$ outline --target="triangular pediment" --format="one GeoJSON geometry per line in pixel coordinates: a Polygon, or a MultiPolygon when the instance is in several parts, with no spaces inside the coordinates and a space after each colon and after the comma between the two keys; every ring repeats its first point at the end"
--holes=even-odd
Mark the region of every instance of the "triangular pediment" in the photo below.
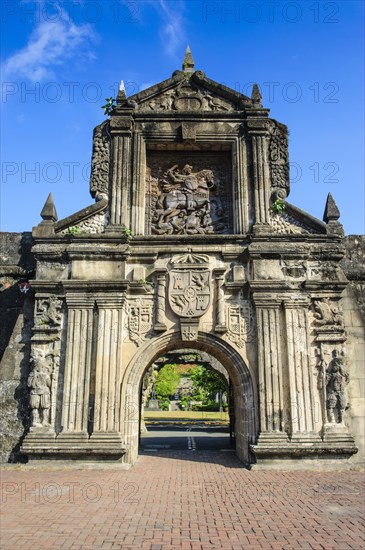
{"type": "Polygon", "coordinates": [[[117,109],[130,108],[143,112],[186,111],[230,112],[241,111],[248,107],[252,106],[252,100],[248,97],[234,90],[207,78],[202,71],[196,71],[192,75],[188,75],[182,71],[176,71],[172,77],[160,83],[146,89],[128,98],[118,97],[118,105],[117,109]]]}

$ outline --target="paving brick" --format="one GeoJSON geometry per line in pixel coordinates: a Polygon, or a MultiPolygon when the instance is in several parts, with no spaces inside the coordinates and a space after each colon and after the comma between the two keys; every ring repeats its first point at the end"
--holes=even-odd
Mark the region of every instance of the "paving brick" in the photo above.
{"type": "Polygon", "coordinates": [[[152,456],[142,455],[136,466],[129,470],[111,469],[77,470],[64,467],[56,468],[5,467],[2,472],[2,540],[4,550],[26,550],[30,548],[63,549],[84,549],[201,550],[227,549],[242,550],[343,550],[347,549],[358,550],[364,547],[364,473],[359,471],[325,472],[259,472],[246,470],[231,453],[207,452],[161,451],[152,456]],[[129,502],[132,487],[135,502],[129,502]]]}

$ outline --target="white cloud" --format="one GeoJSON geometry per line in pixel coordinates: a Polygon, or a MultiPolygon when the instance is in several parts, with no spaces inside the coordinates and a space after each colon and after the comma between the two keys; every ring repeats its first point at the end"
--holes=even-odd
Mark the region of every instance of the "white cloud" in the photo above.
{"type": "Polygon", "coordinates": [[[78,56],[91,58],[93,56],[88,49],[90,43],[96,39],[96,35],[89,24],[80,25],[75,25],[65,13],[65,17],[54,22],[44,21],[40,22],[33,31],[26,46],[6,59],[3,64],[3,76],[6,78],[11,77],[28,79],[32,81],[40,81],[50,77],[55,67],[61,65],[72,57],[78,56]]]}
{"type": "Polygon", "coordinates": [[[165,47],[166,52],[170,55],[175,55],[177,49],[186,45],[186,38],[184,28],[184,19],[183,15],[184,9],[184,2],[181,0],[170,2],[166,0],[152,0],[152,4],[162,16],[163,20],[163,25],[160,31],[160,37],[165,47]]]}

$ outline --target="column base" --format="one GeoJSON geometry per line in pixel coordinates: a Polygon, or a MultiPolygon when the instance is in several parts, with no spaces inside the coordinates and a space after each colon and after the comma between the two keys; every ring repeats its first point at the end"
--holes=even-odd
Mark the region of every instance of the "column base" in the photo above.
{"type": "Polygon", "coordinates": [[[253,465],[253,469],[282,469],[296,467],[299,469],[311,468],[322,465],[326,462],[326,467],[331,464],[337,468],[342,467],[350,457],[358,451],[353,438],[348,432],[344,438],[341,434],[332,434],[328,433],[323,439],[316,433],[296,433],[289,439],[286,435],[279,432],[267,433],[260,434],[256,445],[251,445],[250,448],[254,455],[257,463],[253,465]]]}
{"type": "Polygon", "coordinates": [[[32,431],[27,435],[21,448],[21,452],[28,456],[29,460],[92,460],[96,461],[103,460],[120,460],[128,448],[123,442],[121,434],[115,433],[98,433],[91,436],[84,432],[62,432],[57,435],[54,432],[38,431],[32,431]]]}

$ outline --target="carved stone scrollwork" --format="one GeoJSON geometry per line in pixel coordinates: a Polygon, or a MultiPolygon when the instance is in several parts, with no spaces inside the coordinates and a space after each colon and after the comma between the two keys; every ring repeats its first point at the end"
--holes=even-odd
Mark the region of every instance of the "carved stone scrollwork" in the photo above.
{"type": "Polygon", "coordinates": [[[94,133],[91,169],[90,184],[90,191],[93,196],[108,195],[109,189],[110,140],[109,127],[109,121],[106,121],[95,128],[94,133]]]}
{"type": "Polygon", "coordinates": [[[268,122],[270,135],[269,148],[269,160],[271,172],[272,191],[275,199],[278,198],[285,199],[289,192],[289,188],[290,184],[289,179],[289,167],[288,144],[288,134],[286,126],[283,125],[275,121],[272,120],[268,122]]]}
{"type": "Polygon", "coordinates": [[[62,318],[63,316],[61,311],[63,302],[63,300],[56,296],[50,296],[50,297],[39,299],[36,310],[35,315],[35,326],[43,328],[60,327],[62,323],[62,318]]]}

